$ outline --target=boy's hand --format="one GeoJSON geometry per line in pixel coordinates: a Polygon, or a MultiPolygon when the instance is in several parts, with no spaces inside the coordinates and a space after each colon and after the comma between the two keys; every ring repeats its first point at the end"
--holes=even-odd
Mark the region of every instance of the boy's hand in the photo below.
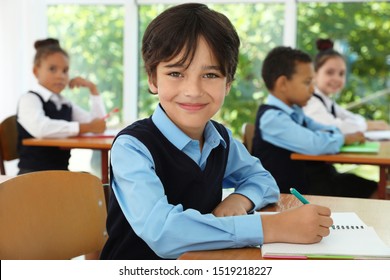
{"type": "Polygon", "coordinates": [[[90,81],[85,79],[81,77],[75,77],[69,81],[69,88],[72,89],[76,87],[87,87],[90,91],[92,95],[99,95],[99,93],[95,84],[90,81]]]}
{"type": "Polygon", "coordinates": [[[306,204],[306,205],[276,214],[268,215],[261,215],[264,237],[264,243],[282,242],[291,243],[301,243],[305,244],[314,243],[321,241],[323,237],[327,236],[330,232],[329,228],[334,223],[330,216],[331,212],[329,208],[312,204],[306,204]]]}
{"type": "Polygon", "coordinates": [[[253,204],[252,203],[249,199],[242,195],[238,194],[231,194],[223,200],[213,211],[212,214],[213,214],[218,217],[231,216],[246,215],[248,211],[249,211],[253,208],[253,204]]]}
{"type": "Polygon", "coordinates": [[[365,141],[365,137],[363,133],[361,132],[355,132],[357,133],[352,133],[344,135],[344,144],[349,145],[347,144],[360,143],[364,143],[365,141]]]}

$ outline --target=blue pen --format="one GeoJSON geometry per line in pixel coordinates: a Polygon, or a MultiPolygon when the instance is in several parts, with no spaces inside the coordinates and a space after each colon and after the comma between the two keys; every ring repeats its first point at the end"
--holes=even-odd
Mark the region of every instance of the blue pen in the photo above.
{"type": "Polygon", "coordinates": [[[310,202],[306,199],[294,188],[290,188],[290,193],[294,195],[297,198],[304,204],[309,204],[310,202]]]}

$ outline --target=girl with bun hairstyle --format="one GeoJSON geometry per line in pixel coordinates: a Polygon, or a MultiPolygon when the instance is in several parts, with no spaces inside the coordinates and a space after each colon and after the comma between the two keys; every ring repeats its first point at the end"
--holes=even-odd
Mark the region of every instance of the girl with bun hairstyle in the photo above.
{"type": "Polygon", "coordinates": [[[42,170],[67,170],[71,151],[52,147],[35,147],[22,145],[22,140],[28,138],[62,138],[74,136],[87,132],[98,133],[103,133],[106,127],[104,118],[106,111],[101,97],[95,84],[81,77],[69,78],[69,57],[66,51],[62,49],[57,39],[48,38],[36,41],[34,45],[36,52],[33,68],[33,72],[37,80],[37,84],[29,91],[20,97],[17,113],[18,144],[20,159],[18,166],[20,174],[42,170]],[[90,113],[64,98],[61,93],[68,85],[70,89],[84,86],[90,90],[90,113]]]}
{"type": "Polygon", "coordinates": [[[383,121],[375,121],[367,120],[362,116],[351,112],[341,107],[332,100],[331,96],[339,92],[344,88],[346,80],[346,64],[344,58],[340,53],[333,49],[333,42],[329,39],[318,39],[316,43],[318,51],[319,51],[314,60],[314,64],[315,76],[314,80],[315,86],[315,92],[307,104],[304,108],[304,113],[319,123],[327,125],[332,125],[338,127],[343,134],[355,133],[359,131],[362,132],[369,130],[386,130],[390,129],[389,125],[383,121]]]}

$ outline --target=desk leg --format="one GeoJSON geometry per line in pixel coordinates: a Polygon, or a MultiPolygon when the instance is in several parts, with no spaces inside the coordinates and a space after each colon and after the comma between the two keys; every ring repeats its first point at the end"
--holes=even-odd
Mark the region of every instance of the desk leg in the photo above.
{"type": "Polygon", "coordinates": [[[106,203],[106,207],[108,207],[109,198],[110,194],[109,179],[109,154],[109,150],[101,150],[101,169],[102,179],[102,183],[106,185],[104,188],[105,197],[106,203]]]}
{"type": "Polygon", "coordinates": [[[381,199],[385,199],[386,197],[386,191],[388,175],[388,166],[382,166],[381,164],[380,169],[380,176],[378,184],[378,197],[381,199]]]}
{"type": "Polygon", "coordinates": [[[108,176],[109,168],[109,162],[108,155],[109,151],[107,150],[101,150],[101,165],[102,183],[105,184],[109,184],[109,174],[108,176]]]}

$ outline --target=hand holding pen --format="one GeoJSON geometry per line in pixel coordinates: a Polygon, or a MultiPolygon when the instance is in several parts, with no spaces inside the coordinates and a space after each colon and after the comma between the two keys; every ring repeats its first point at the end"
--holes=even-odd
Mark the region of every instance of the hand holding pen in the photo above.
{"type": "Polygon", "coordinates": [[[262,215],[262,219],[264,235],[264,243],[280,242],[309,244],[319,242],[330,233],[329,227],[334,223],[330,216],[331,212],[328,207],[312,204],[295,189],[291,187],[290,191],[295,197],[301,201],[304,205],[286,210],[274,215],[262,215]]]}
{"type": "Polygon", "coordinates": [[[112,114],[117,113],[119,112],[119,108],[116,107],[113,109],[102,118],[105,120],[107,120],[112,114]]]}
{"type": "Polygon", "coordinates": [[[309,204],[310,202],[305,198],[294,188],[290,188],[290,193],[294,195],[297,198],[304,204],[309,204]]]}

